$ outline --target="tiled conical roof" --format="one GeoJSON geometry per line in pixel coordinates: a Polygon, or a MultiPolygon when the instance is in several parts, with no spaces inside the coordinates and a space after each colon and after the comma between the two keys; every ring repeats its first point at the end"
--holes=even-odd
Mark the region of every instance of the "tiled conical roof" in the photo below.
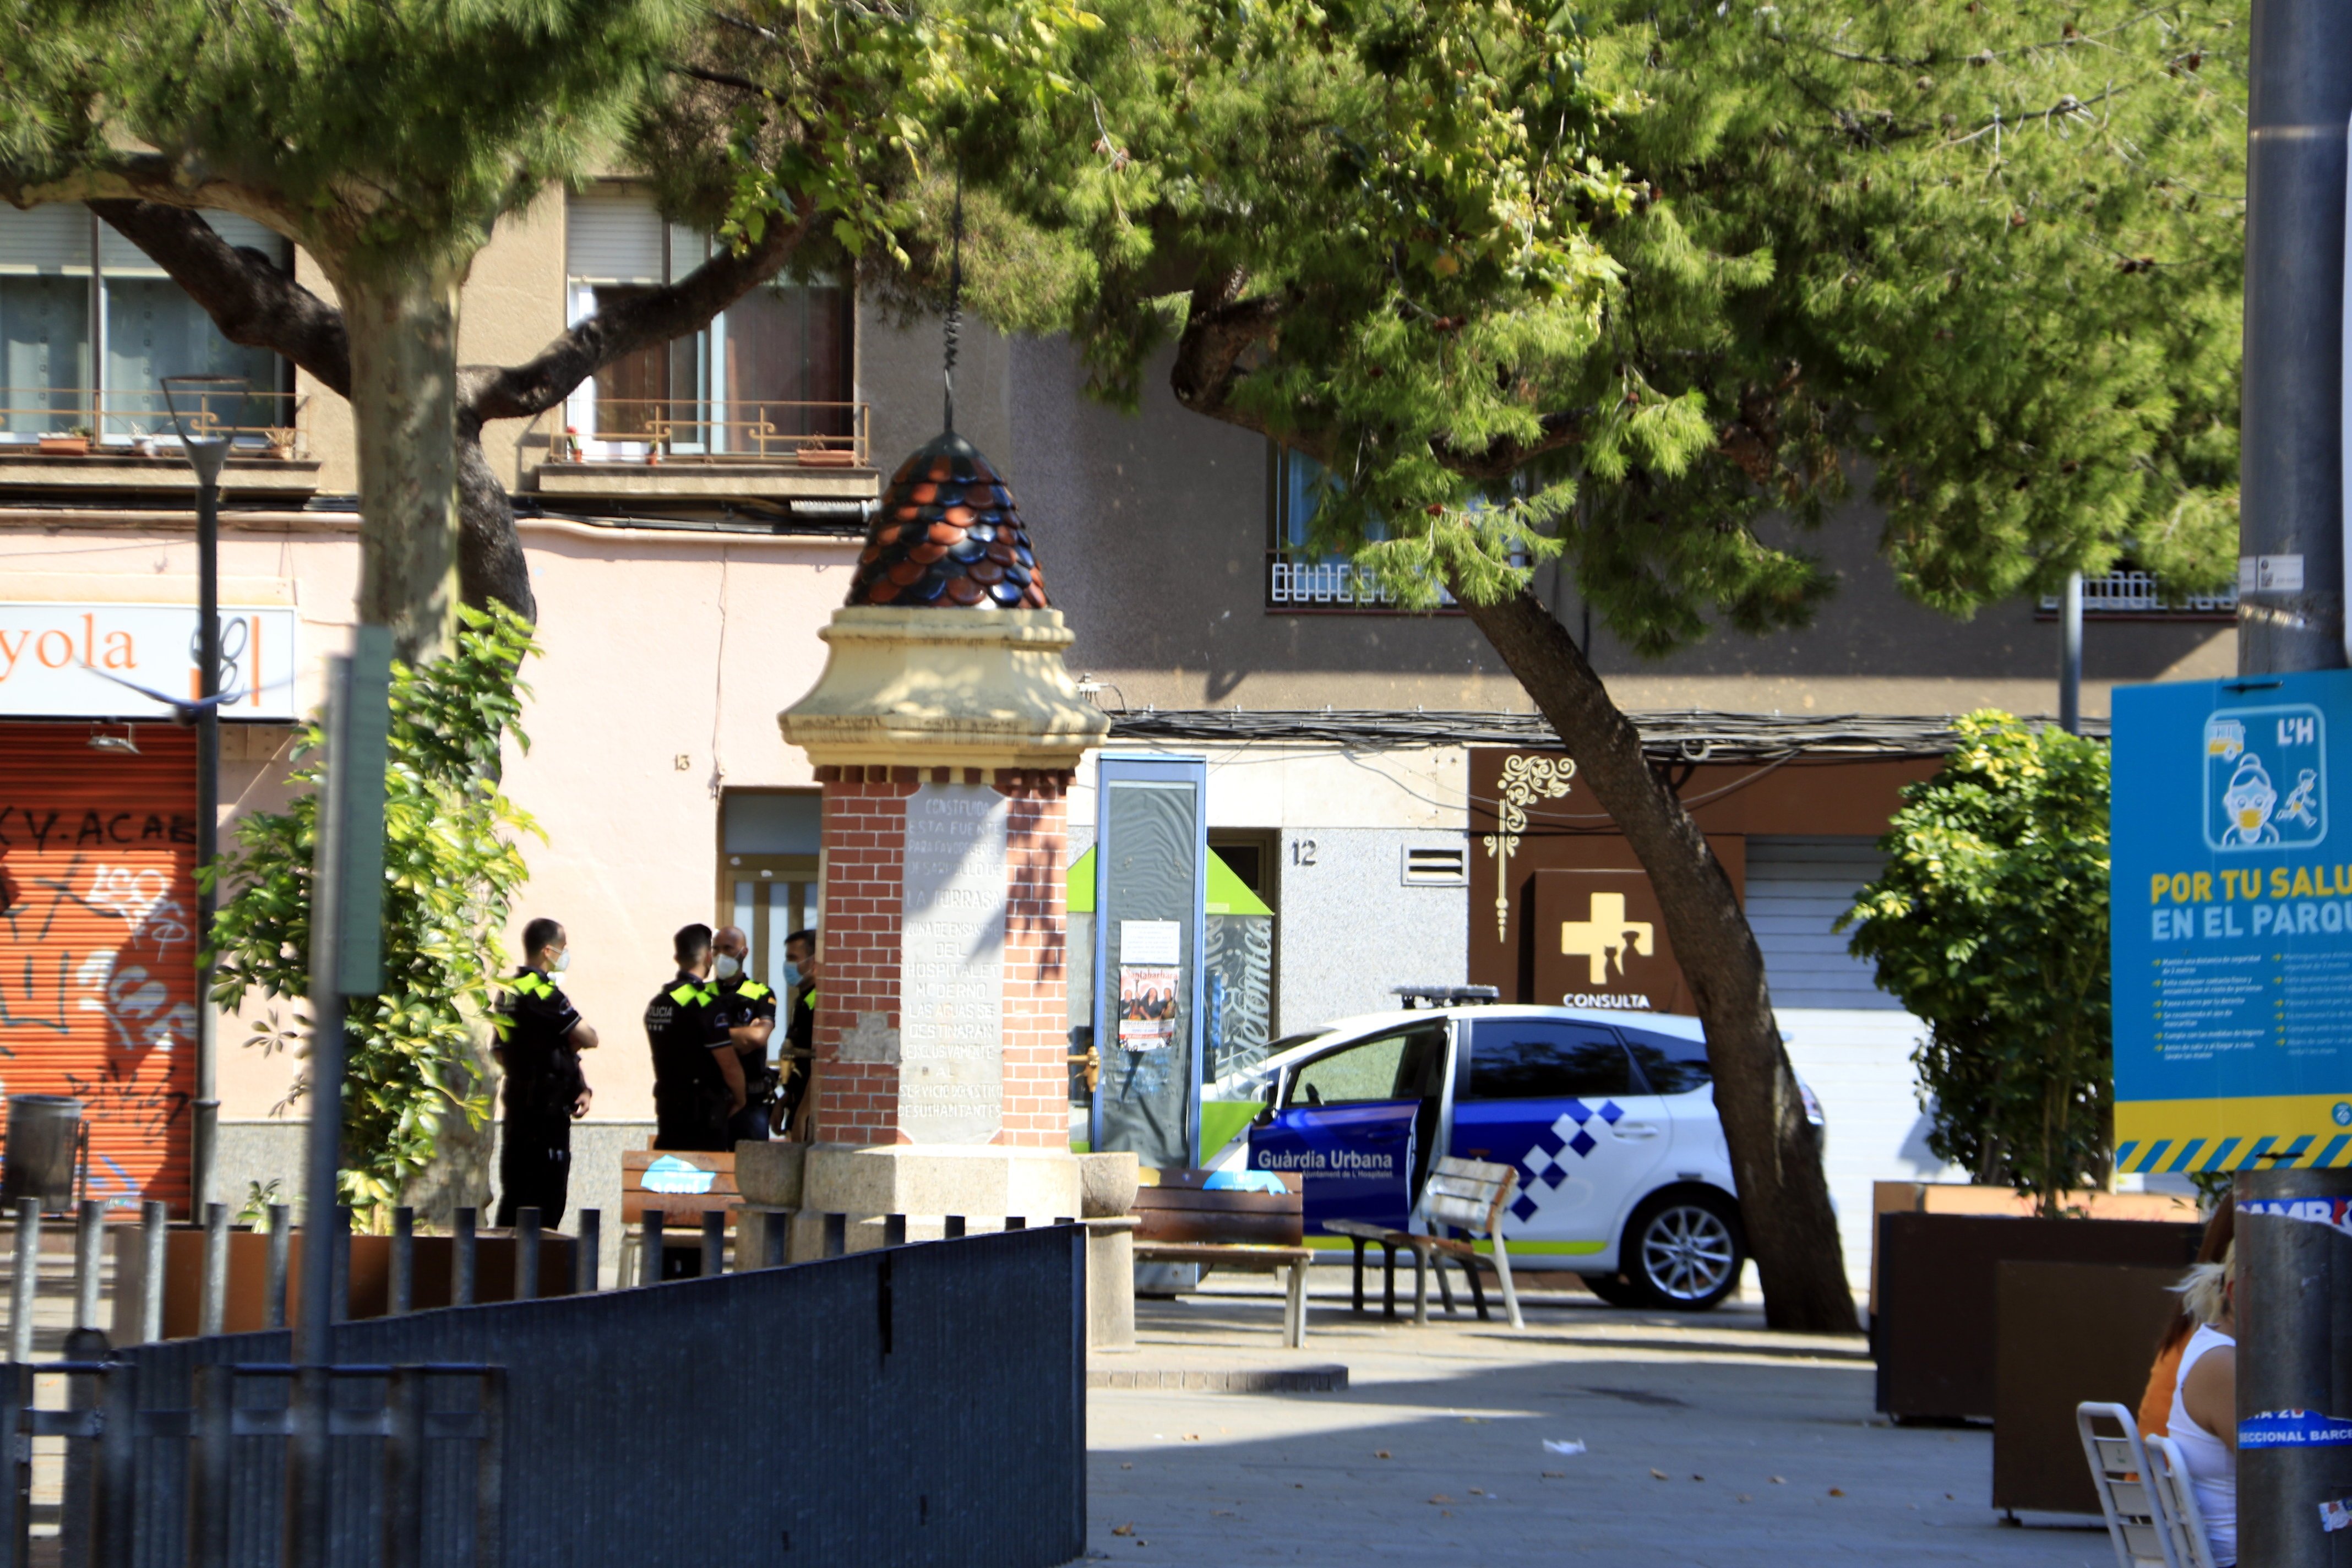
{"type": "Polygon", "coordinates": [[[1048,607],[1043,581],[1012,495],[988,461],[970,443],[950,430],[917,450],[898,470],[881,499],[846,604],[987,609],[1048,607]]]}

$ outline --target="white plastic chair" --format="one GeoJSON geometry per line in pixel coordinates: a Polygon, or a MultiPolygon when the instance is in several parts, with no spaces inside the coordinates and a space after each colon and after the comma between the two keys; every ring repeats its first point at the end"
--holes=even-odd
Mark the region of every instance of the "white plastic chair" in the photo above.
{"type": "Polygon", "coordinates": [[[2209,1537],[2183,1458],[2176,1443],[2168,1436],[2147,1438],[2143,1444],[2153,1467],[2142,1473],[2149,1479],[2156,1500],[2162,1512],[2173,1559],[2183,1568],[2214,1568],[2209,1537]]]}
{"type": "Polygon", "coordinates": [[[2118,1568],[2212,1568],[2209,1555],[2202,1554],[2203,1532],[2200,1524],[2194,1532],[2201,1554],[2193,1560],[2180,1555],[2175,1543],[2179,1533],[2168,1514],[2152,1464],[2131,1411],[2118,1404],[2087,1401],[2077,1405],[2077,1428],[2110,1533],[2118,1568]],[[2120,1428],[2120,1436],[2103,1436],[2093,1428],[2096,1420],[2110,1421],[2120,1428]]]}

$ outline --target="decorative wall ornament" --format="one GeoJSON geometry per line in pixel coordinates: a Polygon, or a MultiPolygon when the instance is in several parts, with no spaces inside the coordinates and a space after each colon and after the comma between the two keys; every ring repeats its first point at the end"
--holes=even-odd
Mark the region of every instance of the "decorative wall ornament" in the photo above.
{"type": "Polygon", "coordinates": [[[1508,860],[1516,852],[1528,826],[1527,807],[1539,799],[1563,797],[1569,794],[1576,765],[1571,758],[1520,754],[1505,759],[1500,775],[1496,809],[1498,831],[1483,836],[1486,851],[1497,861],[1496,907],[1498,942],[1507,941],[1509,911],[1508,860]]]}

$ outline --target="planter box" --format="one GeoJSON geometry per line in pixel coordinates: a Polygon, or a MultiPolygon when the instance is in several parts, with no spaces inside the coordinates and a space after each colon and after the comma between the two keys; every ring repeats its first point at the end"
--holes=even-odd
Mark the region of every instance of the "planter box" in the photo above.
{"type": "Polygon", "coordinates": [[[85,456],[89,454],[90,444],[89,438],[82,437],[43,436],[37,438],[37,450],[45,456],[85,456]]]}
{"type": "Polygon", "coordinates": [[[1877,1373],[1875,1408],[1895,1418],[1992,1418],[1996,1414],[1997,1268],[2006,1262],[2131,1264],[2180,1271],[2192,1262],[2203,1231],[2199,1224],[2129,1220],[2008,1218],[1910,1213],[1879,1214],[1874,1256],[1879,1263],[1879,1306],[1869,1325],[1877,1373]]]}
{"type": "MultiPolygon", "coordinates": [[[[2033,1217],[2033,1205],[2010,1188],[1951,1183],[1878,1182],[1873,1183],[1874,1215],[1899,1212],[2019,1217],[2033,1217]]],[[[2081,1209],[2092,1219],[2176,1221],[2182,1223],[2202,1223],[2193,1200],[2169,1194],[2088,1192],[2070,1196],[2069,1206],[2081,1209]]],[[[1870,1312],[1878,1310],[1878,1260],[1874,1247],[1871,1263],[1870,1312]]]]}
{"type": "MultiPolygon", "coordinates": [[[[200,1324],[204,1235],[196,1226],[174,1226],[167,1236],[163,1336],[172,1339],[194,1336],[200,1324]]],[[[267,1328],[268,1237],[256,1231],[231,1232],[224,1331],[253,1331],[267,1328]]],[[[114,1314],[110,1333],[115,1345],[137,1342],[144,1268],[143,1238],[137,1225],[109,1227],[115,1265],[114,1314]]],[[[350,1319],[380,1318],[388,1312],[391,1237],[356,1234],[351,1238],[350,1319]]],[[[454,1238],[446,1236],[414,1237],[414,1310],[450,1306],[454,1238]]],[[[510,1231],[479,1233],[476,1243],[477,1302],[513,1300],[514,1244],[510,1231]]],[[[571,1294],[574,1277],[572,1237],[543,1232],[541,1243],[539,1296],[571,1294]]],[[[303,1233],[298,1229],[289,1240],[288,1323],[299,1322],[303,1233]]]]}
{"type": "Polygon", "coordinates": [[[2170,1266],[2020,1262],[1996,1265],[1996,1382],[1991,1503],[1996,1509],[2100,1515],[2101,1508],[2083,1454],[2075,1421],[2075,1405],[2084,1400],[2109,1401],[2137,1411],[2160,1337],[2181,1306],[2171,1289],[2183,1270],[2170,1266]]]}

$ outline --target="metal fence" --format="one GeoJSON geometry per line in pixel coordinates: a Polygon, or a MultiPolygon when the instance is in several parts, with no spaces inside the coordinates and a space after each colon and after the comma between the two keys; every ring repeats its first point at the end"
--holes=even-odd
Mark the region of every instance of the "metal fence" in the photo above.
{"type": "Polygon", "coordinates": [[[23,1541],[29,1440],[37,1434],[68,1438],[66,1557],[110,1568],[318,1562],[322,1567],[615,1568],[759,1562],[1043,1568],[1085,1551],[1085,1245],[1082,1226],[1060,1226],[893,1247],[807,1263],[601,1293],[455,1308],[336,1325],[329,1543],[313,1556],[285,1555],[292,1340],[285,1331],[163,1342],[122,1350],[105,1371],[71,1374],[61,1363],[1,1367],[16,1416],[17,1485],[0,1488],[0,1543],[23,1541]],[[36,1379],[52,1385],[44,1411],[32,1397],[36,1379]],[[82,1390],[60,1409],[58,1384],[82,1390]]]}

